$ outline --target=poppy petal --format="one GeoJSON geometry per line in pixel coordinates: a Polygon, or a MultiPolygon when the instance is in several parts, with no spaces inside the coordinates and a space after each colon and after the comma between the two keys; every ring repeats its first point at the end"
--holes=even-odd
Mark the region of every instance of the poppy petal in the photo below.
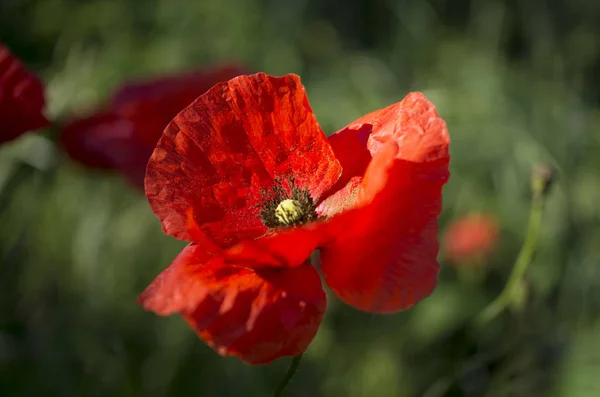
{"type": "Polygon", "coordinates": [[[448,149],[449,139],[445,123],[437,114],[435,107],[421,92],[411,92],[402,101],[365,115],[329,137],[330,143],[343,168],[343,173],[338,182],[327,194],[319,209],[319,213],[330,216],[352,207],[356,199],[357,187],[370,161],[379,151],[383,144],[389,140],[395,140],[399,147],[398,157],[409,161],[424,162],[449,157],[448,149]]]}
{"type": "Polygon", "coordinates": [[[44,88],[38,77],[31,73],[12,55],[8,49],[0,43],[0,119],[2,123],[0,130],[0,142],[5,142],[13,139],[27,131],[44,127],[50,124],[43,114],[43,110],[45,106],[44,88]]]}
{"type": "MultiPolygon", "coordinates": [[[[373,125],[366,120],[363,122],[359,122],[369,116],[365,116],[333,134],[328,138],[336,157],[342,166],[343,171],[338,181],[325,196],[328,197],[334,193],[338,193],[353,178],[362,177],[372,157],[367,147],[369,137],[373,129],[373,125]]],[[[341,195],[346,197],[346,194],[341,195]]]]}
{"type": "Polygon", "coordinates": [[[162,273],[140,297],[139,301],[147,309],[163,315],[179,312],[201,338],[221,355],[233,355],[250,364],[264,364],[284,356],[295,356],[305,351],[318,329],[326,308],[326,299],[318,273],[308,264],[291,269],[263,269],[255,272],[240,262],[233,265],[225,263],[223,258],[206,251],[201,245],[191,244],[183,250],[170,267],[162,273]]]}
{"type": "Polygon", "coordinates": [[[151,99],[162,98],[175,94],[189,97],[193,95],[188,102],[177,111],[173,116],[199,96],[216,84],[246,73],[240,66],[230,65],[222,65],[204,70],[186,72],[161,76],[156,76],[149,79],[132,82],[122,85],[114,94],[111,101],[111,106],[115,109],[126,107],[132,103],[142,102],[151,99]]]}
{"type": "Polygon", "coordinates": [[[211,280],[211,295],[192,312],[184,313],[184,318],[197,332],[199,336],[221,355],[233,355],[250,364],[265,364],[283,356],[297,356],[305,351],[317,332],[326,309],[326,297],[317,271],[308,263],[303,266],[291,269],[271,269],[257,272],[241,267],[225,267],[222,272],[215,271],[211,280]]]}
{"type": "Polygon", "coordinates": [[[63,128],[61,140],[63,145],[70,157],[91,168],[113,169],[120,171],[136,186],[143,189],[147,163],[157,142],[168,123],[183,109],[212,86],[217,83],[240,74],[242,69],[233,67],[223,67],[206,72],[202,71],[184,74],[167,76],[146,81],[126,84],[117,91],[107,111],[97,113],[90,116],[74,120],[63,128]]]}
{"type": "Polygon", "coordinates": [[[367,146],[372,156],[376,155],[387,141],[392,140],[396,141],[399,149],[398,158],[419,163],[434,161],[449,158],[449,137],[446,125],[443,119],[438,116],[435,106],[420,92],[411,92],[402,101],[365,116],[355,122],[360,125],[367,123],[372,123],[373,127],[367,146]]]}
{"type": "Polygon", "coordinates": [[[122,142],[126,142],[133,141],[133,126],[128,121],[113,113],[107,112],[93,115],[72,120],[67,124],[61,128],[61,144],[65,151],[71,158],[84,165],[91,168],[106,169],[111,169],[115,168],[113,159],[115,150],[122,146],[122,142]]]}
{"type": "Polygon", "coordinates": [[[228,261],[241,262],[246,266],[256,270],[267,268],[288,268],[297,267],[305,264],[315,250],[320,246],[334,239],[330,233],[330,229],[326,222],[313,222],[304,226],[285,229],[270,234],[258,239],[243,241],[225,251],[224,256],[228,261]]]}
{"type": "Polygon", "coordinates": [[[222,246],[230,246],[241,240],[258,237],[268,231],[259,218],[259,206],[263,199],[262,193],[271,188],[276,178],[294,178],[296,185],[307,189],[315,201],[335,183],[341,174],[341,167],[314,116],[299,77],[292,75],[276,78],[261,74],[242,76],[215,86],[180,113],[167,127],[148,164],[146,179],[146,194],[153,210],[160,220],[165,233],[184,240],[193,240],[186,228],[188,208],[192,208],[195,220],[205,234],[222,246]]]}
{"type": "Polygon", "coordinates": [[[378,153],[371,162],[356,195],[355,208],[332,218],[328,223],[329,234],[337,236],[334,241],[321,248],[321,267],[328,285],[346,303],[361,310],[377,313],[390,313],[408,308],[431,293],[437,282],[438,263],[437,218],[441,210],[441,190],[448,178],[449,158],[419,162],[407,161],[398,157],[405,154],[394,139],[378,147],[378,153]]]}
{"type": "Polygon", "coordinates": [[[205,298],[207,291],[198,275],[206,272],[205,264],[219,252],[212,251],[212,247],[206,247],[201,244],[190,244],[183,249],[170,266],[161,273],[155,279],[138,298],[138,302],[146,309],[163,316],[181,312],[194,310],[201,300],[205,298]]]}
{"type": "Polygon", "coordinates": [[[154,148],[153,144],[140,141],[135,133],[136,125],[129,120],[111,112],[104,112],[71,121],[61,129],[61,145],[72,159],[90,168],[113,170],[117,170],[124,174],[134,185],[142,189],[144,180],[146,166],[149,158],[154,148]]]}
{"type": "Polygon", "coordinates": [[[189,105],[199,96],[216,84],[240,75],[244,72],[240,67],[232,66],[223,66],[212,69],[157,77],[152,79],[125,84],[116,92],[111,101],[111,108],[116,112],[129,120],[136,126],[135,131],[141,141],[155,147],[164,130],[171,120],[182,110],[189,105]]]}
{"type": "Polygon", "coordinates": [[[444,254],[451,264],[458,266],[482,265],[497,246],[500,233],[498,221],[492,213],[483,213],[473,212],[463,216],[450,224],[446,229],[443,236],[444,244],[444,254]]]}

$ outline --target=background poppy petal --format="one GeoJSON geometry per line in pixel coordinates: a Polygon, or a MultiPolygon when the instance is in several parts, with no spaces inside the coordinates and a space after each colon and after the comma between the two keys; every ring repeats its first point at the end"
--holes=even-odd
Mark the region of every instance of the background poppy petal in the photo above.
{"type": "Polygon", "coordinates": [[[72,120],[61,129],[61,141],[62,145],[71,158],[89,167],[94,168],[117,170],[126,176],[136,187],[143,189],[147,163],[159,139],[168,123],[183,109],[212,86],[242,73],[242,69],[234,66],[225,66],[204,71],[200,71],[171,75],[125,84],[117,91],[107,109],[87,116],[72,120]]]}
{"type": "Polygon", "coordinates": [[[465,266],[482,266],[497,247],[500,235],[500,231],[499,222],[493,214],[484,212],[472,212],[461,217],[449,224],[443,234],[444,246],[443,252],[450,263],[458,267],[465,266]]]}
{"type": "Polygon", "coordinates": [[[143,189],[145,170],[147,162],[154,148],[153,144],[140,141],[136,134],[136,125],[129,120],[113,112],[96,113],[91,116],[73,120],[68,124],[61,128],[61,145],[71,158],[84,165],[91,168],[111,170],[117,170],[121,172],[136,186],[143,189]]]}
{"type": "Polygon", "coordinates": [[[319,209],[321,214],[330,216],[352,207],[356,199],[357,187],[370,161],[380,150],[383,144],[391,140],[396,141],[399,147],[398,158],[419,163],[449,158],[449,138],[445,122],[438,115],[434,105],[420,92],[411,92],[402,101],[363,116],[329,137],[330,143],[343,168],[343,173],[338,182],[327,194],[319,209]]]}
{"type": "Polygon", "coordinates": [[[115,109],[126,107],[130,104],[150,100],[162,98],[175,94],[177,96],[186,96],[191,99],[185,105],[179,108],[171,118],[200,95],[205,92],[217,83],[225,81],[245,73],[244,69],[235,65],[221,65],[203,70],[192,71],[175,74],[156,76],[147,79],[127,83],[121,86],[113,95],[111,101],[111,106],[115,109]]]}
{"type": "MultiPolygon", "coordinates": [[[[113,110],[132,122],[136,126],[135,131],[140,141],[155,147],[165,128],[178,113],[193,102],[197,97],[204,93],[217,83],[229,80],[244,73],[242,68],[230,64],[209,69],[178,74],[161,76],[145,80],[125,84],[116,92],[111,101],[110,106],[113,110]]],[[[142,171],[145,172],[145,163],[142,171]]],[[[150,157],[151,151],[145,161],[150,157]]]]}
{"type": "Polygon", "coordinates": [[[321,248],[321,267],[328,285],[346,303],[360,310],[377,313],[390,313],[408,308],[431,293],[437,282],[438,263],[437,218],[441,210],[441,188],[447,180],[449,159],[445,158],[427,162],[410,162],[397,157],[402,153],[394,139],[380,148],[367,170],[358,193],[354,209],[332,218],[328,224],[331,234],[336,236],[334,241],[321,248]]]}
{"type": "Polygon", "coordinates": [[[90,168],[105,169],[111,169],[115,168],[114,164],[110,156],[110,148],[114,146],[115,141],[119,142],[125,140],[131,139],[132,133],[132,126],[125,120],[110,111],[72,120],[61,128],[60,142],[62,147],[69,156],[74,160],[90,168]]]}
{"type": "Polygon", "coordinates": [[[306,188],[316,200],[337,181],[341,172],[341,167],[314,116],[299,78],[293,74],[277,78],[260,73],[255,75],[241,76],[214,87],[179,114],[166,129],[148,164],[146,179],[146,194],[153,210],[160,220],[166,233],[188,241],[192,239],[186,228],[186,213],[192,207],[196,222],[204,232],[222,246],[230,246],[243,239],[258,237],[267,231],[258,216],[263,191],[271,187],[275,178],[293,177],[297,186],[306,188]]]}
{"type": "Polygon", "coordinates": [[[27,131],[44,127],[50,124],[43,114],[45,104],[44,87],[38,78],[24,67],[19,60],[15,58],[5,46],[0,43],[0,119],[2,123],[0,130],[0,143],[12,140],[27,131]]]}
{"type": "Polygon", "coordinates": [[[202,245],[192,244],[183,250],[170,267],[160,274],[139,298],[140,303],[147,309],[161,315],[180,313],[200,337],[221,355],[233,355],[250,364],[263,364],[284,356],[295,356],[305,351],[318,329],[326,308],[326,297],[317,271],[307,263],[302,266],[288,269],[272,268],[255,271],[245,266],[243,262],[225,264],[224,259],[209,252],[202,245]]]}

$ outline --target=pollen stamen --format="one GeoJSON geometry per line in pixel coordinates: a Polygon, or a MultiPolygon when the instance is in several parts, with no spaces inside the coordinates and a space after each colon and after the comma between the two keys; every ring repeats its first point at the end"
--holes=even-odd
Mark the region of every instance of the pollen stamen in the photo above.
{"type": "Polygon", "coordinates": [[[303,217],[304,213],[300,202],[290,199],[286,199],[280,202],[275,211],[275,217],[283,224],[288,225],[292,225],[303,217]]]}
{"type": "Polygon", "coordinates": [[[263,224],[269,228],[277,228],[295,226],[307,223],[317,218],[316,207],[312,198],[307,190],[295,186],[294,180],[289,178],[285,188],[281,180],[277,180],[269,193],[263,192],[264,199],[261,207],[260,216],[263,224]]]}

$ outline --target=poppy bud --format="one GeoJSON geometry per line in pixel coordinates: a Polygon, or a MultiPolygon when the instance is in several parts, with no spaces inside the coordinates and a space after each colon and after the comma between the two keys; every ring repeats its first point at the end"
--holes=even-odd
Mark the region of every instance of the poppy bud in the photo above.
{"type": "Polygon", "coordinates": [[[492,215],[484,213],[472,213],[458,219],[449,225],[444,234],[444,248],[445,254],[449,261],[459,267],[471,265],[480,265],[493,252],[497,244],[499,236],[499,229],[497,221],[492,215]]]}
{"type": "Polygon", "coordinates": [[[549,164],[545,163],[540,163],[535,165],[532,172],[532,190],[535,198],[544,197],[548,194],[551,187],[555,181],[557,176],[557,170],[549,164]]]}

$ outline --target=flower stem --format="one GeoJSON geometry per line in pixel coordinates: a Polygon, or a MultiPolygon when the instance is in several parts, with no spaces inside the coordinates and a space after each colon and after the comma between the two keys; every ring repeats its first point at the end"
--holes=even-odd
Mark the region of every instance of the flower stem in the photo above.
{"type": "Polygon", "coordinates": [[[294,376],[299,366],[302,356],[302,354],[294,357],[290,365],[286,374],[279,384],[274,394],[274,397],[280,397],[288,384],[294,376]]]}
{"type": "Polygon", "coordinates": [[[544,198],[545,194],[537,194],[534,192],[532,204],[530,212],[528,229],[525,241],[517,258],[507,283],[501,294],[482,311],[476,320],[477,325],[481,326],[492,320],[504,310],[505,308],[513,303],[518,303],[520,295],[520,289],[522,281],[528,266],[532,260],[537,244],[541,223],[544,198]]]}

